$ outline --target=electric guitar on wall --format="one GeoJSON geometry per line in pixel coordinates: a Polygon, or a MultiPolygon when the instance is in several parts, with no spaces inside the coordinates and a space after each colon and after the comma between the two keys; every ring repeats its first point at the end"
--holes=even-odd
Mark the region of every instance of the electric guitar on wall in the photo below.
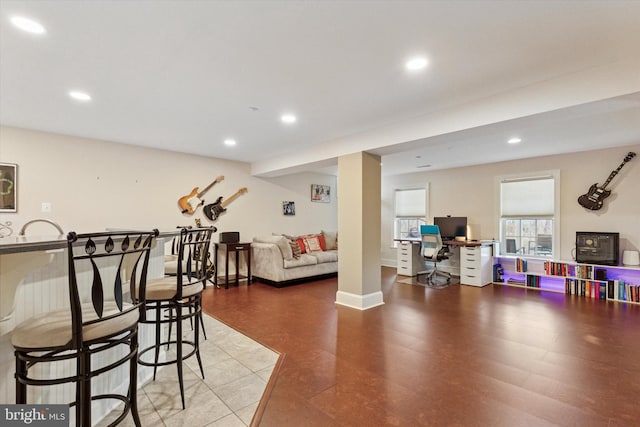
{"type": "Polygon", "coordinates": [[[203,205],[205,200],[200,199],[212,186],[224,180],[224,176],[219,176],[202,191],[198,192],[198,187],[194,188],[191,193],[182,197],[178,200],[178,204],[183,214],[193,215],[198,206],[203,205]]]}
{"type": "Polygon", "coordinates": [[[598,186],[597,183],[592,185],[586,194],[581,195],[578,199],[578,203],[585,208],[592,210],[599,210],[603,204],[603,200],[611,195],[611,191],[606,189],[607,186],[618,173],[626,163],[633,159],[637,154],[633,152],[629,152],[617,169],[612,172],[602,186],[598,186]]]}
{"type": "Polygon", "coordinates": [[[218,216],[222,213],[226,211],[226,206],[239,196],[247,192],[249,190],[245,187],[240,189],[235,193],[226,199],[222,200],[222,196],[218,197],[218,199],[214,203],[206,205],[203,209],[204,213],[209,220],[213,221],[217,220],[218,216]]]}

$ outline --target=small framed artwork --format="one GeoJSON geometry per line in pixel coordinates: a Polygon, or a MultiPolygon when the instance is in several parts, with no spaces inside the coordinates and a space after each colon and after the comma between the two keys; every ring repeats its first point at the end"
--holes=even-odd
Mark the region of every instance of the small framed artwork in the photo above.
{"type": "Polygon", "coordinates": [[[0,212],[17,212],[17,164],[0,163],[0,212]]]}
{"type": "Polygon", "coordinates": [[[283,210],[283,214],[287,216],[291,216],[295,215],[295,202],[291,201],[284,201],[282,202],[283,210]]]}
{"type": "Polygon", "coordinates": [[[315,202],[330,203],[330,186],[326,185],[312,184],[311,187],[311,201],[315,202]]]}

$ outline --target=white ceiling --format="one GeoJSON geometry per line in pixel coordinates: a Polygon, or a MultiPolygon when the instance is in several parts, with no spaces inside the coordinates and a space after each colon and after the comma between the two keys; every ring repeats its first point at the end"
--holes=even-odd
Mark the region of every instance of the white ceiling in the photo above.
{"type": "Polygon", "coordinates": [[[0,124],[249,162],[258,173],[266,175],[300,165],[304,168],[332,165],[339,154],[365,150],[383,155],[383,173],[415,172],[428,163],[433,169],[640,143],[640,72],[637,67],[640,48],[640,1],[161,1],[1,0],[0,5],[0,124]],[[8,20],[15,15],[29,16],[46,26],[47,34],[38,36],[19,32],[8,20]],[[404,69],[404,61],[415,55],[426,55],[431,63],[424,71],[410,73],[404,69]],[[80,89],[92,94],[92,102],[83,105],[66,97],[68,90],[80,89]],[[278,119],[284,111],[297,114],[298,123],[286,127],[278,119]],[[517,146],[506,146],[506,139],[516,134],[524,140],[517,146]],[[225,147],[223,139],[236,138],[237,147],[225,147]]]}

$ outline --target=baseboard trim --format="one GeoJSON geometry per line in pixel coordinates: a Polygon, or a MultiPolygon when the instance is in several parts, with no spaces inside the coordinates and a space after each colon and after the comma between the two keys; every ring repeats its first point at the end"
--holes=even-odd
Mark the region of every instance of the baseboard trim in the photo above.
{"type": "Polygon", "coordinates": [[[360,310],[365,310],[382,305],[384,304],[382,291],[380,291],[365,295],[359,295],[342,291],[337,291],[336,296],[336,304],[360,310]]]}
{"type": "Polygon", "coordinates": [[[319,275],[304,277],[296,279],[291,279],[286,281],[282,281],[278,282],[252,275],[252,282],[258,281],[263,283],[274,287],[279,288],[321,280],[330,278],[337,277],[337,272],[332,273],[328,273],[319,275]]]}

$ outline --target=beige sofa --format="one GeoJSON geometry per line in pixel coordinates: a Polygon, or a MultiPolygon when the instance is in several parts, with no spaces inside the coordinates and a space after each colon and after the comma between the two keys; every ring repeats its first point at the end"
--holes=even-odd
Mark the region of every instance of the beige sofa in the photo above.
{"type": "Polygon", "coordinates": [[[279,288],[307,281],[336,276],[338,268],[337,233],[323,232],[322,234],[326,242],[326,250],[318,250],[312,246],[312,250],[297,256],[293,249],[295,240],[282,235],[274,236],[254,237],[252,244],[252,278],[279,288]]]}

